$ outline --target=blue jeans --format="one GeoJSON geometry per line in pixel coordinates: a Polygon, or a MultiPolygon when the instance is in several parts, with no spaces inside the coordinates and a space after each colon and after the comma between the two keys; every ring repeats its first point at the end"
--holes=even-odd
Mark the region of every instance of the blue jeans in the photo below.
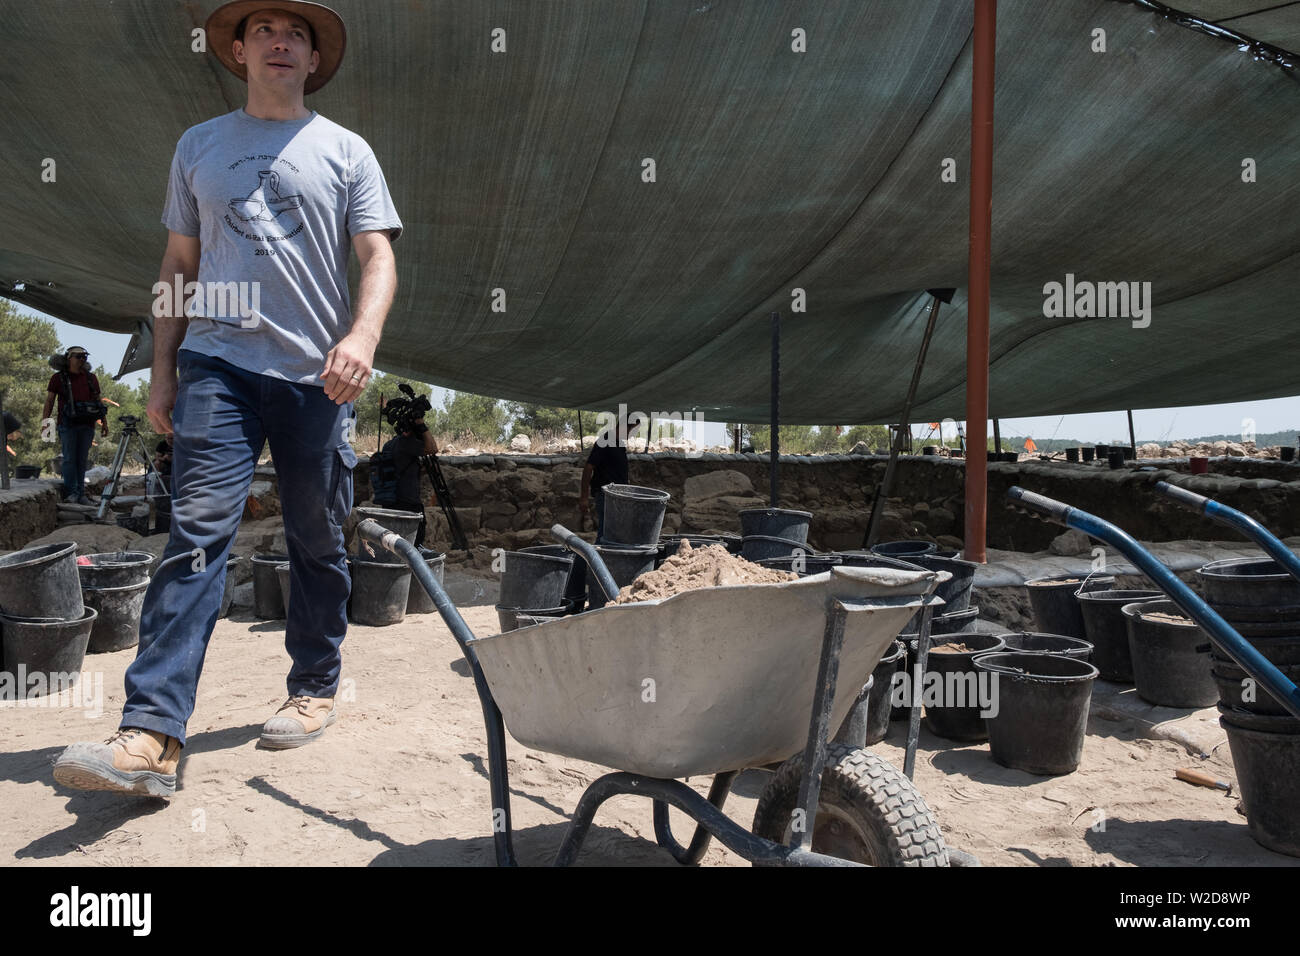
{"type": "Polygon", "coordinates": [[[338,686],[350,583],[341,528],[352,507],[354,453],[345,436],[345,421],[353,416],[352,404],[336,405],[320,387],[301,385],[243,370],[224,361],[184,349],[178,355],[179,389],[173,414],[174,442],[170,538],[145,595],[137,657],[125,674],[126,701],[120,726],[144,728],[175,737],[184,745],[207,645],[220,610],[229,553],[263,444],[269,442],[279,484],[293,596],[286,625],[285,647],[293,662],[286,682],[289,695],[333,697],[338,686]]]}
{"type": "Polygon", "coordinates": [[[75,426],[59,424],[57,430],[60,437],[62,456],[63,495],[67,498],[75,499],[84,493],[84,482],[89,451],[91,447],[96,426],[92,424],[75,426]]]}

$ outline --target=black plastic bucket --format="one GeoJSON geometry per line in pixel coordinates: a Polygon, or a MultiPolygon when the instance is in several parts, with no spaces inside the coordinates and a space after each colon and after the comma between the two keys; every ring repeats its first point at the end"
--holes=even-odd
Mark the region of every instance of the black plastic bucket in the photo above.
{"type": "Polygon", "coordinates": [[[288,554],[254,554],[251,559],[254,590],[254,608],[256,616],[263,620],[285,619],[286,615],[286,606],[276,567],[288,562],[288,554]]]}
{"type": "MultiPolygon", "coordinates": [[[[1267,638],[1248,638],[1247,641],[1269,661],[1278,665],[1300,664],[1300,635],[1283,637],[1267,638]]],[[[1211,651],[1211,659],[1214,664],[1223,661],[1231,662],[1231,659],[1212,646],[1211,651]]]]}
{"type": "Polygon", "coordinates": [[[866,734],[864,746],[871,746],[883,740],[887,735],[892,715],[891,694],[895,675],[902,667],[906,659],[905,647],[901,641],[896,641],[881,659],[874,670],[868,687],[869,697],[866,724],[866,734]]]}
{"type": "Polygon", "coordinates": [[[1117,470],[1122,468],[1126,459],[1126,453],[1121,450],[1119,451],[1111,451],[1107,457],[1109,468],[1113,470],[1117,470]]]}
{"type": "Polygon", "coordinates": [[[1094,461],[1096,452],[1094,446],[1084,446],[1079,449],[1082,461],[1086,462],[1090,462],[1094,461]]]}
{"type": "MultiPolygon", "coordinates": [[[[976,627],[979,613],[979,606],[973,606],[960,611],[931,616],[931,634],[935,636],[973,633],[976,627]]],[[[919,636],[919,610],[908,623],[900,634],[903,639],[913,638],[919,636]]]]}
{"type": "Polygon", "coordinates": [[[1213,605],[1253,606],[1258,607],[1300,605],[1300,581],[1293,577],[1272,558],[1240,558],[1212,562],[1205,565],[1196,572],[1207,602],[1213,605]]]}
{"type": "Polygon", "coordinates": [[[967,609],[970,605],[974,578],[978,565],[972,562],[950,557],[940,557],[934,554],[911,555],[908,561],[928,570],[949,572],[952,576],[950,580],[939,584],[934,594],[945,602],[944,613],[949,614],[967,609]]]}
{"type": "Polygon", "coordinates": [[[1065,448],[1066,462],[1076,463],[1079,461],[1080,453],[1080,449],[1077,447],[1065,448]]]}
{"type": "Polygon", "coordinates": [[[1034,615],[1036,632],[1050,633],[1082,638],[1086,638],[1084,623],[1075,594],[1109,589],[1114,583],[1114,577],[1109,575],[1059,574],[1026,581],[1026,588],[1034,615]]]}
{"type": "Polygon", "coordinates": [[[852,567],[886,568],[909,571],[921,571],[925,569],[918,564],[899,558],[893,558],[880,555],[870,551],[853,550],[849,551],[834,552],[840,555],[842,565],[852,567]]]}
{"type": "Polygon", "coordinates": [[[933,553],[937,548],[937,543],[920,540],[903,540],[898,541],[882,543],[871,546],[870,550],[876,554],[888,557],[894,557],[906,559],[912,556],[933,553]]]}
{"type": "MultiPolygon", "coordinates": [[[[413,575],[409,587],[406,614],[422,614],[435,612],[436,608],[432,598],[413,575]]],[[[444,582],[446,554],[422,547],[419,551],[431,573],[440,585],[444,582]]]]}
{"type": "Polygon", "coordinates": [[[403,561],[383,561],[357,556],[352,563],[351,617],[355,623],[372,626],[385,626],[400,623],[405,616],[412,576],[409,566],[403,561]]]}
{"type": "MultiPolygon", "coordinates": [[[[276,565],[276,573],[281,595],[282,604],[285,610],[286,618],[289,605],[290,593],[290,564],[286,561],[276,565]]],[[[351,570],[353,560],[349,559],[349,570],[351,570]]]]}
{"type": "MultiPolygon", "coordinates": [[[[658,548],[619,548],[599,544],[596,549],[614,580],[620,589],[632,583],[640,574],[653,570],[658,548]]],[[[589,609],[601,608],[607,603],[607,599],[595,575],[587,574],[587,597],[589,609]]]]}
{"type": "Polygon", "coordinates": [[[761,566],[773,569],[796,573],[802,576],[808,576],[828,571],[832,567],[841,564],[841,557],[837,554],[810,554],[803,556],[764,559],[756,562],[761,566]]]}
{"type": "Polygon", "coordinates": [[[108,653],[136,646],[139,642],[139,628],[142,609],[149,581],[145,581],[120,587],[100,588],[84,588],[82,592],[86,606],[95,610],[97,615],[90,635],[87,649],[87,653],[108,653]]]}
{"type": "Polygon", "coordinates": [[[1132,684],[1133,676],[1129,647],[1127,621],[1121,609],[1127,604],[1150,600],[1161,600],[1165,598],[1163,591],[1149,590],[1120,589],[1086,592],[1077,596],[1078,606],[1084,622],[1084,638],[1093,645],[1092,663],[1099,668],[1101,679],[1132,684]]]}
{"type": "MultiPolygon", "coordinates": [[[[397,534],[410,543],[414,544],[419,527],[424,518],[421,513],[373,507],[362,507],[355,510],[362,520],[371,519],[375,521],[382,527],[397,534]]],[[[358,534],[356,542],[357,554],[363,554],[364,541],[358,534]]]]}
{"type": "Polygon", "coordinates": [[[603,487],[604,512],[602,530],[602,541],[611,547],[618,546],[629,548],[657,547],[670,493],[658,489],[622,484],[608,484],[603,487]]]}
{"type": "Polygon", "coordinates": [[[1280,446],[1279,450],[1280,454],[1280,461],[1285,462],[1292,462],[1296,460],[1297,450],[1295,446],[1280,446]]]}
{"type": "Polygon", "coordinates": [[[28,464],[25,464],[16,466],[15,473],[15,478],[21,480],[35,479],[39,477],[41,466],[28,464]]]}
{"type": "Polygon", "coordinates": [[[1300,733],[1277,733],[1243,727],[1221,716],[1220,723],[1227,735],[1234,767],[1250,834],[1262,847],[1290,856],[1300,856],[1300,814],[1295,810],[1300,804],[1300,733]]]}
{"type": "Polygon", "coordinates": [[[50,618],[65,621],[80,621],[84,607],[81,596],[81,586],[76,563],[76,544],[72,542],[57,542],[0,556],[0,613],[19,618],[50,618]]]}
{"type": "Polygon", "coordinates": [[[1083,660],[1050,653],[1005,652],[980,655],[973,664],[978,670],[994,675],[994,714],[986,719],[991,757],[1004,766],[1040,775],[1062,775],[1075,771],[1081,760],[1093,682],[1099,674],[1097,668],[1083,660]]]}
{"type": "Polygon", "coordinates": [[[148,581],[151,566],[157,558],[153,553],[140,551],[121,551],[117,552],[90,554],[78,559],[77,570],[82,588],[94,588],[101,589],[125,587],[148,581]]]}
{"type": "MultiPolygon", "coordinates": [[[[1280,716],[1290,716],[1290,712],[1268,692],[1264,685],[1248,675],[1246,671],[1233,662],[1223,662],[1212,658],[1212,675],[1219,692],[1220,703],[1230,707],[1235,707],[1253,713],[1280,716]]],[[[1300,664],[1277,665],[1279,670],[1294,683],[1300,681],[1300,664]]]]}
{"type": "MultiPolygon", "coordinates": [[[[988,733],[979,703],[979,673],[974,665],[976,657],[1003,649],[1002,638],[993,635],[969,632],[950,635],[939,635],[933,639],[927,663],[927,673],[922,684],[922,693],[926,695],[926,686],[933,681],[929,674],[937,674],[942,682],[935,693],[935,706],[930,706],[931,700],[923,695],[922,702],[926,704],[924,718],[927,729],[937,736],[956,741],[978,741],[987,739],[988,733]],[[972,650],[961,652],[944,652],[936,649],[953,644],[964,644],[972,650]]],[[[913,645],[912,656],[917,654],[913,645]]]]}
{"type": "Polygon", "coordinates": [[[533,618],[555,619],[566,615],[568,611],[568,606],[564,605],[551,608],[537,608],[533,609],[517,608],[511,608],[497,605],[496,609],[501,633],[512,631],[524,626],[530,626],[533,622],[533,618]],[[520,620],[521,616],[527,620],[520,620]]]}
{"type": "Polygon", "coordinates": [[[566,550],[562,553],[545,553],[534,551],[507,551],[502,554],[503,564],[499,602],[506,607],[552,607],[562,604],[575,556],[566,550]]]}
{"type": "Polygon", "coordinates": [[[747,560],[754,562],[779,558],[792,558],[800,555],[807,556],[817,553],[805,543],[798,543],[788,539],[768,536],[748,535],[743,538],[740,555],[747,560]]]}
{"type": "Polygon", "coordinates": [[[585,586],[587,566],[585,561],[565,546],[558,545],[538,545],[521,548],[518,553],[539,554],[571,558],[570,570],[564,588],[564,600],[572,606],[570,613],[578,613],[582,611],[586,601],[586,590],[585,586]]]}
{"type": "Polygon", "coordinates": [[[1034,632],[1001,633],[1006,652],[1050,653],[1073,658],[1091,663],[1094,648],[1092,644],[1082,639],[1067,636],[1034,632]]]}
{"type": "Polygon", "coordinates": [[[1138,695],[1150,703],[1162,706],[1186,708],[1211,706],[1220,695],[1212,673],[1208,647],[1211,638],[1190,619],[1186,624],[1148,620],[1144,615],[1162,613],[1184,616],[1175,602],[1165,600],[1125,605],[1121,610],[1127,619],[1134,679],[1138,695]]]}
{"type": "Polygon", "coordinates": [[[229,555],[227,560],[225,576],[223,586],[223,595],[218,617],[226,617],[233,603],[235,583],[235,570],[242,558],[235,555],[229,555]]]}
{"type": "Polygon", "coordinates": [[[874,674],[869,677],[837,732],[831,738],[833,742],[845,744],[855,749],[861,749],[867,746],[868,725],[871,696],[876,683],[874,674]]]}
{"type": "Polygon", "coordinates": [[[1239,624],[1288,624],[1294,628],[1293,633],[1300,634],[1300,606],[1290,605],[1234,605],[1217,602],[1209,602],[1216,612],[1235,627],[1239,624]]]}
{"type": "Polygon", "coordinates": [[[656,568],[666,560],[678,553],[682,540],[688,540],[694,550],[712,545],[723,545],[723,540],[718,536],[682,534],[676,535],[661,536],[658,545],[658,553],[656,559],[656,568]]]}
{"type": "Polygon", "coordinates": [[[802,545],[807,543],[812,514],[804,511],[772,508],[759,508],[739,510],[742,537],[755,536],[786,539],[802,545]]]}
{"type": "MultiPolygon", "coordinates": [[[[46,689],[57,689],[62,680],[52,675],[80,675],[90,635],[97,616],[93,609],[83,606],[81,613],[74,620],[58,620],[20,616],[0,615],[0,630],[3,634],[3,669],[14,676],[16,693],[21,697],[40,688],[19,680],[19,675],[46,675],[42,681],[46,689]]],[[[67,684],[76,683],[76,678],[68,677],[67,684]]],[[[30,696],[44,696],[33,692],[30,696]]]]}

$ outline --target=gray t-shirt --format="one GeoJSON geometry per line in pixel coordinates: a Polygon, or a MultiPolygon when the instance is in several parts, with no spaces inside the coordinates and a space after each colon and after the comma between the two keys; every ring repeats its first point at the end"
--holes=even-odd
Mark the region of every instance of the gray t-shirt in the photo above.
{"type": "Polygon", "coordinates": [[[162,222],[169,230],[201,240],[198,282],[207,291],[200,310],[191,315],[182,347],[220,358],[243,369],[294,382],[320,386],[326,354],[350,331],[352,320],[346,274],[353,235],[369,230],[387,230],[395,242],[403,229],[371,147],[360,137],[314,112],[303,120],[273,121],[254,118],[241,108],[188,129],[179,140],[173,160],[162,222]]]}

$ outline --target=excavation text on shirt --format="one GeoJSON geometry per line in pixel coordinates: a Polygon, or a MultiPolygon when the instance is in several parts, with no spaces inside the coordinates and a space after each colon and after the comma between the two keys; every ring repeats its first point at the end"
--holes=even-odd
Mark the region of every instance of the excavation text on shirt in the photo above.
{"type": "Polygon", "coordinates": [[[182,347],[220,358],[243,369],[303,384],[319,385],[326,354],[351,328],[347,268],[352,236],[364,231],[386,230],[394,241],[403,229],[374,154],[362,138],[314,112],[303,120],[275,121],[253,118],[241,108],[187,130],[179,140],[172,164],[162,223],[171,231],[200,239],[199,288],[204,294],[191,299],[190,319],[182,347]]]}

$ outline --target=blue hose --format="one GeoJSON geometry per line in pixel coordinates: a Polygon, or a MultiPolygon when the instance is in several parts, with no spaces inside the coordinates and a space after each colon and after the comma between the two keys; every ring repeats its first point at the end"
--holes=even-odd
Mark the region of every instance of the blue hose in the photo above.
{"type": "Polygon", "coordinates": [[[1060,524],[1083,532],[1114,547],[1158,585],[1174,602],[1206,631],[1215,645],[1272,694],[1294,716],[1300,719],[1300,689],[1254,647],[1239,635],[1228,623],[1188,586],[1123,530],[1091,514],[1013,485],[1007,492],[1008,497],[1060,524]]]}

